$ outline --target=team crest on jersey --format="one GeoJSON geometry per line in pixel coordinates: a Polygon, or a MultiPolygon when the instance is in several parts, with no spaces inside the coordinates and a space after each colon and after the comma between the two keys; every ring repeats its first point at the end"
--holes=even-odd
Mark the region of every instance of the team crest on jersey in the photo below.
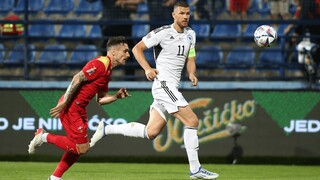
{"type": "Polygon", "coordinates": [[[91,75],[95,72],[96,68],[97,67],[94,67],[89,69],[86,71],[89,75],[91,75]]]}
{"type": "Polygon", "coordinates": [[[192,43],[192,39],[193,39],[191,34],[188,34],[187,36],[187,40],[191,43],[192,43]]]}

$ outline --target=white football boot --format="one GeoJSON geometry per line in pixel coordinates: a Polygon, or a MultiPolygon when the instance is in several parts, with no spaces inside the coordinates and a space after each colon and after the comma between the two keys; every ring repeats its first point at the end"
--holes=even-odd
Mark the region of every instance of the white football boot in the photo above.
{"type": "Polygon", "coordinates": [[[46,131],[44,129],[40,128],[35,132],[35,134],[34,138],[30,141],[29,148],[28,150],[29,154],[34,154],[37,148],[43,144],[42,137],[41,139],[42,134],[46,133],[46,131]]]}
{"type": "Polygon", "coordinates": [[[219,177],[219,174],[211,172],[201,167],[200,167],[198,171],[195,173],[191,173],[190,171],[190,179],[206,179],[213,180],[219,177]]]}
{"type": "Polygon", "coordinates": [[[105,128],[106,124],[104,121],[100,121],[96,131],[92,137],[90,141],[90,147],[92,147],[102,138],[106,136],[105,132],[105,128]]]}

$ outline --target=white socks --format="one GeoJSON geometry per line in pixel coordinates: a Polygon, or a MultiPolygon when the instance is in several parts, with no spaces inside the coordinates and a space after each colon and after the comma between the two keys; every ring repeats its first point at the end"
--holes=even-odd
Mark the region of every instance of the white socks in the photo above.
{"type": "Polygon", "coordinates": [[[48,180],[63,180],[61,178],[51,175],[48,180]]]}
{"type": "Polygon", "coordinates": [[[197,128],[195,127],[185,127],[184,132],[184,143],[186,150],[189,162],[190,167],[190,171],[193,173],[197,172],[201,166],[199,161],[198,156],[199,143],[197,133],[197,128]]]}
{"type": "Polygon", "coordinates": [[[145,128],[147,127],[143,124],[134,122],[132,122],[127,124],[113,125],[109,125],[105,126],[105,131],[106,135],[114,134],[118,134],[131,137],[148,138],[145,128]]]}
{"type": "Polygon", "coordinates": [[[42,142],[47,142],[47,137],[48,133],[43,133],[45,134],[42,134],[41,138],[42,142]]]}

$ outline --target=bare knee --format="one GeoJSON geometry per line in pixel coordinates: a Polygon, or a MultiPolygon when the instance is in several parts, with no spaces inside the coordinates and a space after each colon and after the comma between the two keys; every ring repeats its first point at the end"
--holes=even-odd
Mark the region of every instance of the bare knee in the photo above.
{"type": "Polygon", "coordinates": [[[151,130],[147,130],[148,139],[153,140],[154,139],[159,135],[160,131],[151,130]]]}
{"type": "Polygon", "coordinates": [[[184,125],[190,127],[198,127],[199,123],[198,119],[196,118],[192,118],[190,119],[187,121],[186,121],[184,125]]]}
{"type": "Polygon", "coordinates": [[[89,143],[84,144],[78,145],[77,144],[78,149],[78,153],[81,155],[82,155],[86,154],[89,150],[90,148],[89,143]]]}

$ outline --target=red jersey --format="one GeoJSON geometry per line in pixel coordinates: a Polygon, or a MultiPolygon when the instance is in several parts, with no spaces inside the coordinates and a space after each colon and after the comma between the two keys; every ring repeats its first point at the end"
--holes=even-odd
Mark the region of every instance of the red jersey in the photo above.
{"type": "Polygon", "coordinates": [[[81,108],[84,109],[99,90],[108,91],[108,84],[110,80],[111,71],[111,67],[112,67],[110,58],[104,56],[100,56],[91,60],[83,67],[82,71],[88,80],[81,86],[79,90],[71,104],[70,108],[74,107],[76,106],[81,108]]]}

